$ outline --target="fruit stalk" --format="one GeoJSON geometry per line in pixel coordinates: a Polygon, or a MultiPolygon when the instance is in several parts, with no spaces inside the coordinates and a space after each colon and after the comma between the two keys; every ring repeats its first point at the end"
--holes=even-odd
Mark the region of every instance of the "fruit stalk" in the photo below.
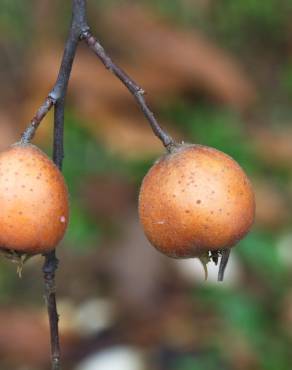
{"type": "Polygon", "coordinates": [[[148,106],[144,97],[145,91],[130,77],[116,64],[113,61],[99,42],[90,32],[89,28],[83,32],[81,36],[85,41],[89,47],[101,61],[107,69],[113,73],[126,87],[134,97],[146,118],[149,122],[154,133],[161,141],[166,148],[169,152],[175,144],[173,139],[166,131],[162,129],[155,117],[153,113],[148,106]]]}

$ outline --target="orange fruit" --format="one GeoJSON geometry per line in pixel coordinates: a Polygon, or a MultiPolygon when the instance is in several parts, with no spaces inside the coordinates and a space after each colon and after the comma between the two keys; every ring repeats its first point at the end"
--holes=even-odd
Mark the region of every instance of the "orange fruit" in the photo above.
{"type": "Polygon", "coordinates": [[[255,211],[255,200],[251,184],[241,167],[230,157],[224,153],[213,148],[200,145],[181,144],[177,146],[169,153],[160,158],[152,167],[144,178],[139,195],[139,217],[145,233],[151,244],[161,252],[171,257],[179,258],[200,257],[210,251],[216,251],[234,246],[238,241],[246,235],[253,223],[255,211]]]}
{"type": "Polygon", "coordinates": [[[63,176],[59,170],[47,155],[35,146],[30,144],[21,144],[17,143],[6,150],[0,153],[0,246],[2,250],[7,251],[14,252],[18,254],[35,254],[47,252],[55,248],[64,235],[68,224],[69,213],[68,192],[63,176]]]}

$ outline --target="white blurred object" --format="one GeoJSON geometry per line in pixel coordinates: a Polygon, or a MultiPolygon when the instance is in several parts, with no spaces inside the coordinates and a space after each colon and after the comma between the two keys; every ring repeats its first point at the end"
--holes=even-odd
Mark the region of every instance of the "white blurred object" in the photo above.
{"type": "Polygon", "coordinates": [[[94,354],[90,356],[81,362],[74,370],[145,370],[145,365],[144,360],[142,355],[139,351],[132,347],[121,346],[117,346],[102,351],[94,354]]]}
{"type": "Polygon", "coordinates": [[[217,266],[211,261],[207,264],[208,274],[208,278],[205,282],[205,276],[204,269],[202,264],[198,258],[183,259],[173,260],[179,272],[186,281],[193,283],[198,282],[206,284],[212,284],[216,283],[219,286],[235,286],[241,279],[242,271],[238,257],[231,251],[229,260],[225,271],[223,284],[222,282],[217,282],[218,271],[219,267],[220,259],[219,260],[217,266]]]}
{"type": "Polygon", "coordinates": [[[64,332],[68,331],[78,333],[78,335],[85,336],[93,334],[103,330],[111,326],[114,319],[114,309],[113,304],[110,300],[103,298],[94,298],[86,301],[77,306],[74,302],[69,299],[63,299],[58,302],[58,310],[61,318],[60,323],[60,331],[64,332]]]}
{"type": "Polygon", "coordinates": [[[279,257],[282,263],[288,267],[291,267],[292,265],[292,233],[288,233],[288,234],[283,235],[279,240],[277,244],[277,248],[279,257]]]}
{"type": "Polygon", "coordinates": [[[111,326],[113,320],[114,314],[114,310],[112,302],[106,299],[98,298],[94,298],[96,299],[91,299],[81,304],[78,308],[75,313],[75,324],[79,331],[81,335],[89,335],[105,329],[111,326]]]}

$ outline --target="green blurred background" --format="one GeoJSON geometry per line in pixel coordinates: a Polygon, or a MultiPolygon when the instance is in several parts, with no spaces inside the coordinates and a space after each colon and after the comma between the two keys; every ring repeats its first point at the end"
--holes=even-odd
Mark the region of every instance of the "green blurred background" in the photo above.
{"type": "MultiPolygon", "coordinates": [[[[292,27],[292,0],[174,0],[106,1],[88,0],[89,16],[92,29],[112,56],[147,92],[147,99],[160,121],[177,139],[213,146],[229,154],[239,162],[251,178],[256,192],[257,208],[256,222],[250,234],[233,250],[224,283],[216,283],[217,268],[210,266],[210,279],[205,283],[202,267],[197,261],[175,261],[161,255],[149,245],[138,222],[137,197],[140,183],[147,170],[163,150],[130,95],[84,46],[80,45],[69,88],[66,113],[64,174],[70,190],[71,218],[67,235],[58,249],[60,264],[57,281],[64,365],[64,370],[289,370],[292,362],[292,164],[292,27]]],[[[17,140],[54,83],[57,73],[70,18],[70,3],[53,0],[0,0],[0,146],[2,150],[17,140]]],[[[0,263],[0,369],[34,370],[49,369],[49,342],[41,273],[42,259],[36,256],[25,265],[22,279],[17,278],[15,266],[2,258],[0,263]]],[[[52,116],[48,115],[39,129],[35,142],[50,154],[52,142],[52,116]]]]}

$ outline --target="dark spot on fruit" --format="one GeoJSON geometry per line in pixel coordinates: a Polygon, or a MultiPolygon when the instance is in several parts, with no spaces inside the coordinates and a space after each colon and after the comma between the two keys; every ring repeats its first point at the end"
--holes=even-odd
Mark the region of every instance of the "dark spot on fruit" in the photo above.
{"type": "Polygon", "coordinates": [[[185,213],[189,214],[191,212],[189,210],[185,210],[185,213]]]}
{"type": "Polygon", "coordinates": [[[21,215],[24,213],[21,211],[19,211],[18,214],[21,215]]]}
{"type": "Polygon", "coordinates": [[[196,203],[199,204],[201,203],[201,200],[197,200],[196,203]]]}

